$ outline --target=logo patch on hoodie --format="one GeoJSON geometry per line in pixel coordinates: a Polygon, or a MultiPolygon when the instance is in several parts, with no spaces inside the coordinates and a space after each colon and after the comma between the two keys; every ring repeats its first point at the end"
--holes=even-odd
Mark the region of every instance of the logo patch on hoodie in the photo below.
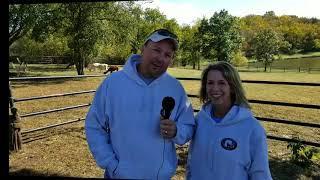
{"type": "Polygon", "coordinates": [[[229,151],[236,149],[237,147],[237,142],[234,140],[230,138],[224,138],[223,140],[222,138],[221,145],[222,147],[227,150],[231,150],[229,151]]]}

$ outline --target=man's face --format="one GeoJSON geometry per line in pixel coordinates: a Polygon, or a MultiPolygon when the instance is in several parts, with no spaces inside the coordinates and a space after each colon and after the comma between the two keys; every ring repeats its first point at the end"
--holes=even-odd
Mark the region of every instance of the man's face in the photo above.
{"type": "Polygon", "coordinates": [[[149,41],[142,49],[142,61],[140,65],[140,73],[146,77],[154,77],[154,78],[158,77],[165,72],[172,61],[172,60],[174,56],[173,46],[170,40],[161,40],[163,41],[155,42],[149,41]]]}

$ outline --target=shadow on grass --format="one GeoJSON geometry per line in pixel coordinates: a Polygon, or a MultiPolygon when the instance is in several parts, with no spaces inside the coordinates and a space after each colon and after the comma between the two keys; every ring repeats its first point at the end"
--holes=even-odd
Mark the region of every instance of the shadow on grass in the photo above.
{"type": "Polygon", "coordinates": [[[50,177],[50,176],[53,177],[64,177],[60,174],[47,172],[43,172],[37,171],[30,169],[19,169],[21,170],[12,171],[14,172],[9,172],[9,176],[35,176],[50,177]]]}
{"type": "MultiPolygon", "coordinates": [[[[52,179],[86,179],[88,178],[74,177],[64,176],[61,174],[54,173],[48,172],[44,172],[36,171],[32,169],[28,169],[24,168],[24,169],[17,170],[12,172],[9,172],[9,176],[22,177],[32,177],[33,180],[35,178],[44,179],[42,178],[49,179],[47,178],[52,179]]],[[[92,179],[101,179],[99,178],[89,178],[92,179]]]]}
{"type": "MultiPolygon", "coordinates": [[[[22,169],[13,172],[9,172],[9,176],[14,177],[32,177],[32,179],[66,179],[88,179],[88,178],[82,177],[74,177],[64,176],[60,174],[52,173],[45,172],[47,173],[37,171],[30,169],[22,169]]],[[[90,179],[103,179],[101,178],[89,178],[90,179]]]]}
{"type": "Polygon", "coordinates": [[[76,71],[76,69],[74,68],[67,68],[67,65],[63,66],[65,65],[57,65],[51,64],[47,66],[44,65],[32,66],[29,67],[30,72],[31,71],[43,72],[54,71],[58,72],[69,71],[76,71]]]}
{"type": "Polygon", "coordinates": [[[319,180],[320,178],[320,169],[319,165],[315,164],[314,163],[312,167],[305,169],[295,164],[288,160],[284,160],[277,158],[271,158],[269,161],[270,170],[273,178],[275,180],[297,180],[302,178],[305,179],[319,180]]]}
{"type": "Polygon", "coordinates": [[[15,88],[20,88],[25,87],[31,85],[49,85],[62,84],[71,81],[83,81],[84,78],[62,78],[57,79],[53,79],[39,80],[29,80],[19,81],[11,83],[11,86],[15,88]]]}
{"type": "MultiPolygon", "coordinates": [[[[272,157],[269,161],[269,163],[271,174],[274,180],[296,180],[301,179],[320,180],[320,166],[316,164],[313,164],[312,168],[304,169],[288,160],[283,160],[278,158],[274,158],[272,157]]],[[[179,157],[178,162],[179,166],[184,167],[185,167],[186,163],[186,158],[185,153],[178,153],[179,157]]],[[[185,170],[184,169],[182,170],[177,170],[176,174],[185,174],[185,170]]]]}

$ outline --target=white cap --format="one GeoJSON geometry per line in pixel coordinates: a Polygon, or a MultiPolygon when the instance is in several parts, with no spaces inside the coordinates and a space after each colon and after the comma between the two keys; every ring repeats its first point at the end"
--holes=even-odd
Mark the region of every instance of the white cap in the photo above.
{"type": "Polygon", "coordinates": [[[163,29],[162,29],[154,31],[145,41],[144,44],[150,40],[154,42],[158,42],[165,39],[171,39],[174,44],[174,48],[176,48],[173,50],[177,50],[178,48],[178,41],[176,35],[175,35],[167,30],[163,29]]]}

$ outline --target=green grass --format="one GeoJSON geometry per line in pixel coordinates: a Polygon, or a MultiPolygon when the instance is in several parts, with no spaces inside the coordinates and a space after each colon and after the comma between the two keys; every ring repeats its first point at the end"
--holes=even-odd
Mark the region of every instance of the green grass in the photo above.
{"type": "Polygon", "coordinates": [[[285,59],[292,58],[297,58],[312,57],[316,57],[320,56],[320,52],[311,52],[309,53],[301,53],[290,55],[286,55],[284,54],[280,56],[283,56],[281,57],[285,59]]]}
{"type": "MultiPolygon", "coordinates": [[[[40,140],[33,141],[23,145],[23,149],[19,152],[10,154],[9,161],[10,169],[10,173],[14,175],[41,175],[50,176],[55,175],[64,176],[87,177],[103,177],[103,171],[97,167],[90,153],[86,144],[83,128],[83,120],[81,122],[46,131],[31,133],[23,139],[44,138],[40,140]]],[[[311,87],[279,85],[243,84],[249,99],[310,104],[320,104],[320,87],[311,87]]],[[[96,89],[105,77],[98,77],[96,78],[89,78],[45,81],[13,83],[13,95],[17,98],[55,94],[96,89]]],[[[308,172],[290,162],[289,157],[290,152],[286,147],[288,143],[271,140],[268,140],[270,166],[272,173],[274,179],[307,179],[318,178],[320,175],[320,159],[314,159],[316,169],[308,172]]],[[[255,115],[257,116],[295,120],[320,124],[320,110],[265,105],[252,104],[252,109],[255,115]]],[[[15,103],[21,115],[22,114],[87,103],[91,102],[93,94],[78,95],[15,103]]],[[[35,128],[84,117],[87,112],[88,108],[78,108],[80,109],[70,110],[31,117],[23,118],[21,124],[23,131],[28,129],[35,128]]],[[[319,129],[294,126],[265,122],[261,122],[268,134],[290,138],[297,135],[302,139],[319,143],[320,135],[319,129]]],[[[246,80],[261,80],[278,81],[301,82],[320,82],[320,74],[315,74],[291,72],[282,73],[244,72],[240,72],[241,79],[246,80]]],[[[75,70],[67,70],[63,68],[66,66],[48,65],[49,66],[30,65],[27,76],[39,75],[43,76],[64,75],[76,75],[75,70]]],[[[201,71],[189,69],[177,68],[169,68],[169,73],[177,77],[194,77],[199,78],[201,75],[201,71]]],[[[200,81],[181,81],[184,87],[189,94],[198,94],[200,81]]],[[[180,165],[178,169],[176,175],[173,179],[184,179],[184,165],[180,165]]],[[[199,109],[201,105],[198,99],[190,98],[195,109],[199,109]]],[[[86,74],[103,74],[100,72],[86,72],[86,74]]],[[[185,154],[186,150],[178,153],[185,154]]]]}
{"type": "MultiPolygon", "coordinates": [[[[266,72],[268,73],[260,72],[239,72],[241,80],[255,80],[274,81],[295,82],[316,82],[320,83],[320,73],[312,73],[284,72],[266,72]]],[[[201,78],[201,73],[202,71],[185,68],[169,68],[168,73],[176,77],[188,77],[201,78]]]]}
{"type": "MultiPolygon", "coordinates": [[[[269,72],[303,72],[315,74],[316,73],[320,73],[320,55],[316,57],[315,57],[293,58],[280,60],[274,60],[271,65],[267,67],[266,71],[269,72]]],[[[242,71],[264,71],[264,64],[261,62],[257,62],[253,63],[249,63],[249,65],[243,66],[238,68],[242,71]]]]}

